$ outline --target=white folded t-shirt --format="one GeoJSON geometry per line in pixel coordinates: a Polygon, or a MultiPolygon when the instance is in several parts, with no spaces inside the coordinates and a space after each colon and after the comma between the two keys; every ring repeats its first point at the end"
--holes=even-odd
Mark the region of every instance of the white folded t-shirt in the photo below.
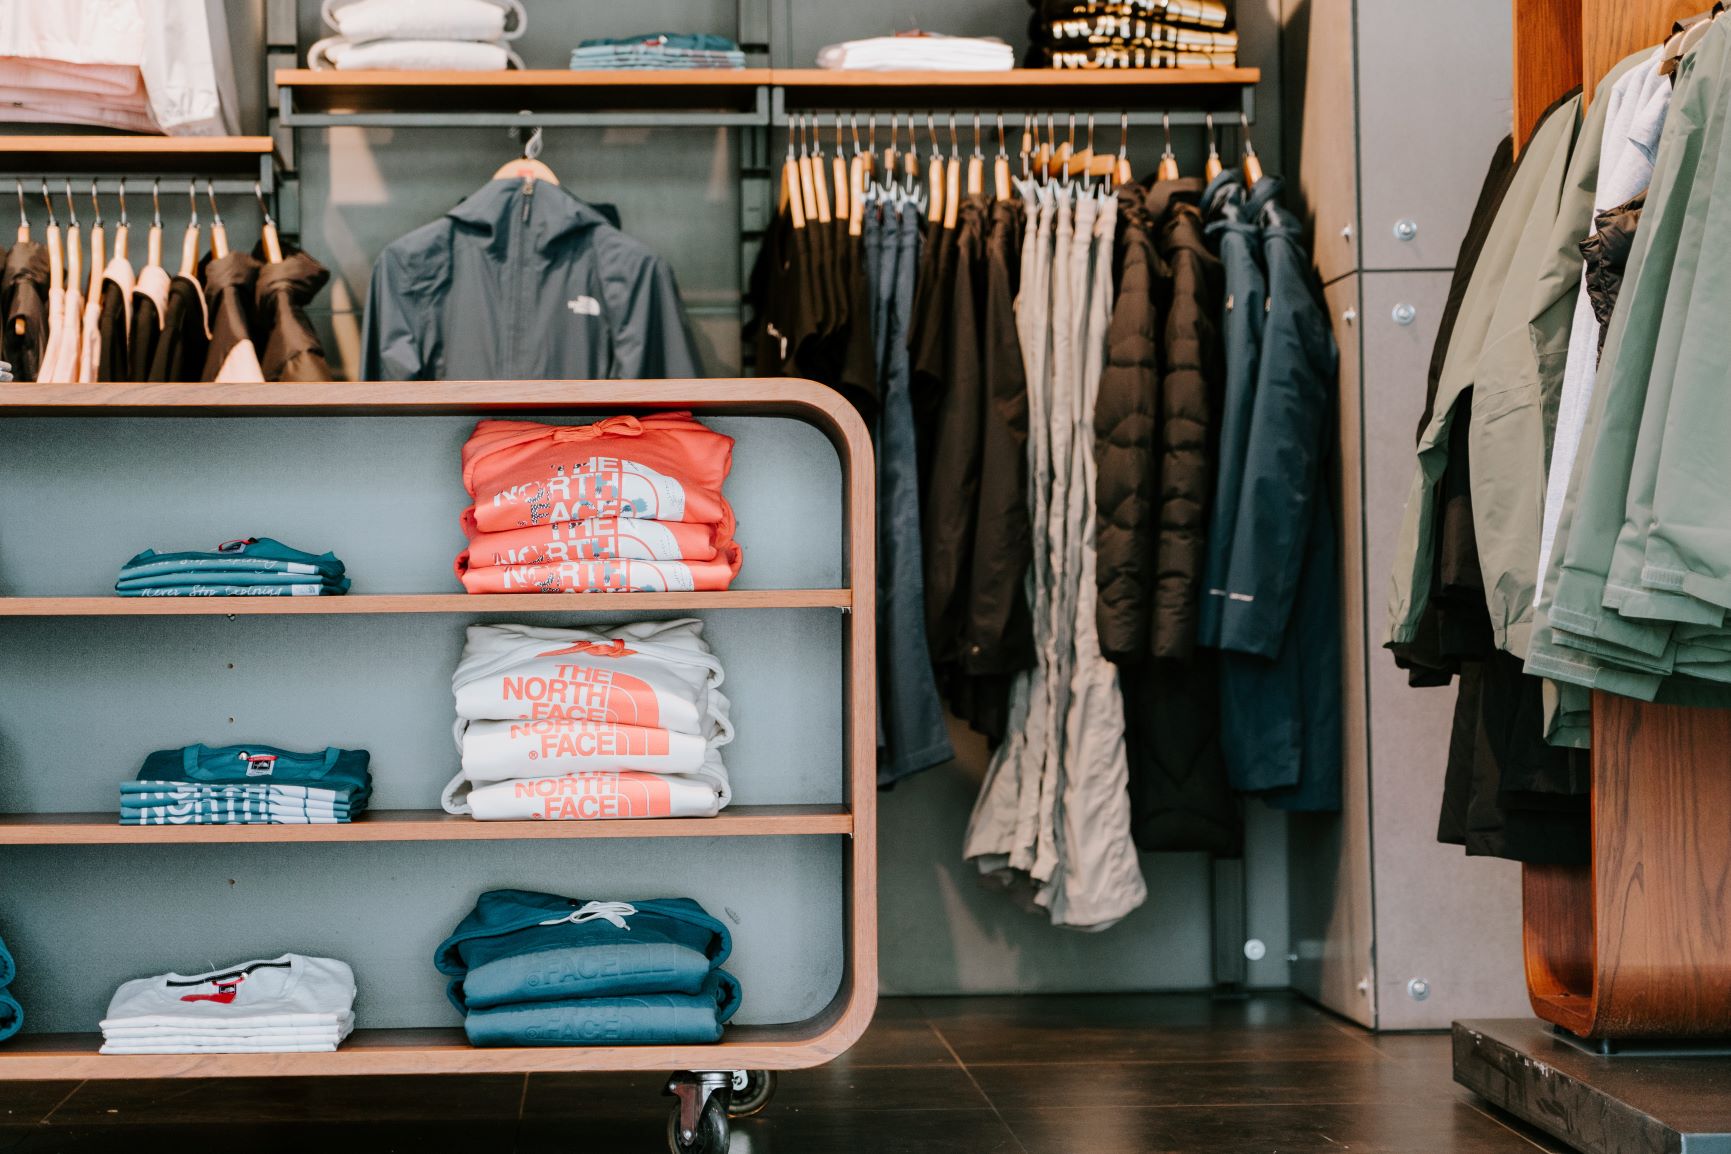
{"type": "Polygon", "coordinates": [[[341,960],[286,954],[274,959],[250,961],[201,974],[185,975],[172,973],[127,981],[117,991],[100,1026],[105,1030],[122,1027],[148,1027],[198,1032],[208,1027],[323,1028],[335,1024],[344,1034],[352,1025],[356,990],[352,969],[341,960]]]}

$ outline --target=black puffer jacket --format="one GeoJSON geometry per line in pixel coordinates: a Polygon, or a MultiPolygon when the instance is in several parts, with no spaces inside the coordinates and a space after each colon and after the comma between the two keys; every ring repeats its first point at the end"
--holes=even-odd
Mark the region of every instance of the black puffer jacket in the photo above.
{"type": "Polygon", "coordinates": [[[1597,231],[1580,245],[1586,264],[1586,287],[1599,327],[1598,342],[1601,353],[1647,198],[1644,191],[1630,201],[1595,215],[1597,231]]]}
{"type": "Polygon", "coordinates": [[[1224,385],[1224,355],[1217,319],[1223,313],[1224,269],[1209,248],[1199,202],[1205,185],[1197,177],[1155,184],[1145,198],[1150,217],[1160,222],[1156,245],[1161,264],[1156,304],[1163,319],[1160,366],[1159,511],[1152,651],[1157,658],[1188,659],[1194,650],[1201,582],[1206,558],[1206,541],[1220,394],[1224,385]]]}
{"type": "Polygon", "coordinates": [[[1127,185],[1119,188],[1119,286],[1108,330],[1106,363],[1100,380],[1095,413],[1097,484],[1097,621],[1101,651],[1107,659],[1121,665],[1137,665],[1149,656],[1156,574],[1158,499],[1156,490],[1159,392],[1158,314],[1154,295],[1158,260],[1141,186],[1127,185]]]}

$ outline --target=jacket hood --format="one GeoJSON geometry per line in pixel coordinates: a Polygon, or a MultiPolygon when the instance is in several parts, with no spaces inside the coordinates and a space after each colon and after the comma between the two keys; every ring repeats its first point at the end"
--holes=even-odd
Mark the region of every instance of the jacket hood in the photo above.
{"type": "Polygon", "coordinates": [[[556,184],[500,178],[489,182],[446,214],[460,229],[490,236],[489,252],[503,260],[513,231],[525,237],[537,251],[545,251],[575,235],[611,223],[605,215],[556,184]]]}

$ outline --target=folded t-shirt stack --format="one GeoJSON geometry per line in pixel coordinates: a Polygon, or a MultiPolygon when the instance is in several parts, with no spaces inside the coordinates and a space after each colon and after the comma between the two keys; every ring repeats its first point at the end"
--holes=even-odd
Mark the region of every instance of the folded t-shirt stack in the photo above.
{"type": "Polygon", "coordinates": [[[21,1030],[23,1022],[23,1010],[14,996],[9,992],[9,988],[16,976],[16,967],[14,959],[4,941],[0,939],[0,1042],[9,1039],[21,1030]]]}
{"type": "Polygon", "coordinates": [[[250,961],[203,974],[183,975],[173,973],[128,981],[114,994],[102,1023],[103,1054],[333,1052],[353,1029],[356,989],[352,969],[341,960],[290,954],[273,959],[250,961]]]}
{"type": "Polygon", "coordinates": [[[587,900],[526,891],[504,890],[483,893],[475,908],[436,950],[435,967],[451,978],[447,996],[464,1016],[468,1039],[476,1046],[549,1046],[713,1043],[742,1000],[738,980],[720,967],[732,949],[728,929],[690,898],[673,898],[632,902],[587,900]]]}
{"type": "Polygon", "coordinates": [[[659,32],[632,37],[584,39],[571,53],[570,68],[574,70],[705,69],[741,69],[745,67],[745,54],[734,41],[715,35],[659,32]]]}
{"type": "Polygon", "coordinates": [[[912,32],[845,42],[824,47],[817,57],[817,66],[828,69],[872,70],[1007,71],[1015,67],[1014,50],[998,38],[948,36],[921,32],[912,32]]]}
{"type": "Polygon", "coordinates": [[[713,816],[731,800],[730,783],[719,749],[733,739],[721,665],[702,638],[702,621],[685,619],[589,629],[559,629],[520,625],[470,625],[463,656],[453,678],[462,769],[443,790],[445,810],[486,820],[570,820],[713,816]]]}
{"type": "Polygon", "coordinates": [[[1216,0],[1029,0],[1035,11],[1030,23],[1029,67],[1072,69],[1141,68],[1229,68],[1237,65],[1238,38],[1227,5],[1216,0]]]}
{"type": "Polygon", "coordinates": [[[474,503],[461,517],[470,545],[455,561],[456,572],[469,593],[648,592],[725,590],[739,571],[743,553],[734,538],[735,514],[721,491],[731,467],[733,439],[711,430],[684,412],[612,417],[588,425],[556,426],[517,421],[481,420],[462,450],[464,484],[474,503]]]}
{"type": "Polygon", "coordinates": [[[338,34],[315,42],[308,51],[308,66],[313,69],[362,70],[435,70],[494,71],[523,67],[523,61],[503,44],[524,34],[526,16],[520,0],[324,0],[321,11],[326,24],[338,34]]]}
{"type": "Polygon", "coordinates": [[[370,755],[367,751],[330,748],[318,752],[302,753],[256,744],[219,747],[196,745],[149,754],[136,780],[121,783],[120,824],[127,825],[249,824],[347,824],[365,810],[371,794],[370,755]]]}
{"type": "Polygon", "coordinates": [[[125,562],[115,588],[120,596],[149,597],[239,596],[328,596],[345,594],[351,586],[343,562],[330,552],[319,555],[306,553],[269,538],[245,538],[222,543],[213,550],[161,553],[148,549],[125,562]]]}

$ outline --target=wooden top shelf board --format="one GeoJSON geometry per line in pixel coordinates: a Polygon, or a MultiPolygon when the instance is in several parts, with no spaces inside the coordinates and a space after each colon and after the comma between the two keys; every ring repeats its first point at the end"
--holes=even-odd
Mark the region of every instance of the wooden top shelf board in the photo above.
{"type": "Polygon", "coordinates": [[[1015,69],[1001,72],[908,70],[904,71],[809,69],[772,69],[774,84],[787,88],[856,88],[879,87],[1006,89],[1116,89],[1193,87],[1237,87],[1260,82],[1259,68],[1207,69],[1111,69],[1089,70],[1051,69],[1015,69]]]}
{"type": "Polygon", "coordinates": [[[367,812],[349,825],[188,825],[122,826],[114,813],[0,814],[0,845],[147,845],[561,840],[574,839],[628,839],[670,837],[746,837],[851,835],[853,828],[852,815],[841,805],[737,805],[713,817],[574,821],[482,821],[441,811],[385,810],[367,812]]]}
{"type": "Polygon", "coordinates": [[[832,1025],[818,1034],[813,1023],[728,1026],[723,1041],[712,1045],[658,1046],[472,1047],[460,1027],[357,1031],[334,1053],[274,1054],[100,1055],[98,1034],[22,1035],[0,1046],[0,1081],[59,1079],[139,1079],[219,1077],[412,1075],[603,1071],[652,1071],[726,1069],[793,1069],[820,1065],[846,1050],[868,1021],[869,1013],[832,1025]]]}
{"type": "Polygon", "coordinates": [[[707,592],[564,594],[356,594],[328,597],[250,597],[142,598],[111,596],[59,597],[0,597],[0,617],[254,616],[301,615],[470,614],[489,613],[529,614],[748,609],[850,608],[849,589],[775,589],[707,592]]]}
{"type": "Polygon", "coordinates": [[[207,137],[74,134],[60,135],[15,135],[0,135],[0,170],[22,174],[39,173],[50,175],[64,171],[147,176],[156,173],[257,175],[262,158],[274,156],[274,144],[269,136],[207,137]]]}

